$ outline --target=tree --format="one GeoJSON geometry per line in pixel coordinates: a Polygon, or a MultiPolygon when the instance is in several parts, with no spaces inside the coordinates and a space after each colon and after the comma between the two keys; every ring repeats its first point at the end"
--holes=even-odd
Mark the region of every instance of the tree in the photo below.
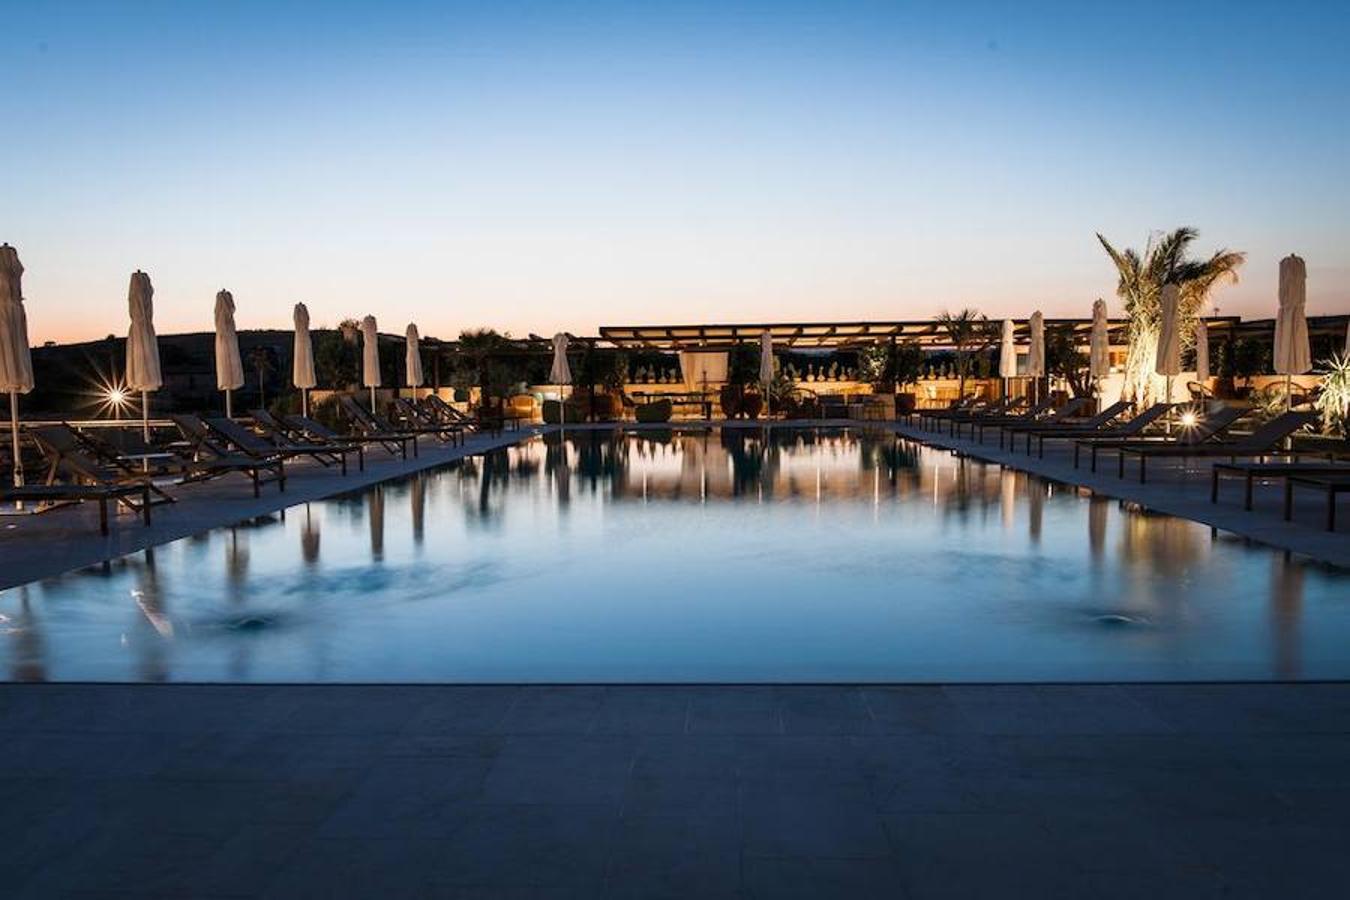
{"type": "Polygon", "coordinates": [[[1199,233],[1193,228],[1183,227],[1159,236],[1150,236],[1142,253],[1129,249],[1119,251],[1099,233],[1097,237],[1117,270],[1118,280],[1117,295],[1123,300],[1128,320],[1128,349],[1122,399],[1129,399],[1142,406],[1150,404],[1162,379],[1154,374],[1161,315],[1160,295],[1164,284],[1173,283],[1179,288],[1178,326],[1183,349],[1194,341],[1194,324],[1212,290],[1222,281],[1236,282],[1246,254],[1223,248],[1203,260],[1190,259],[1187,254],[1199,233]]]}
{"type": "Polygon", "coordinates": [[[266,374],[274,369],[271,350],[263,346],[256,346],[249,352],[249,363],[258,372],[259,395],[259,406],[266,409],[265,394],[265,386],[266,374]]]}
{"type": "Polygon", "coordinates": [[[458,351],[470,361],[475,375],[476,385],[480,388],[482,402],[486,402],[495,391],[505,387],[505,382],[499,383],[493,379],[493,357],[501,353],[510,347],[511,341],[509,334],[503,334],[491,329],[464,330],[459,337],[458,351]]]}
{"type": "Polygon", "coordinates": [[[1088,376],[1088,356],[1079,349],[1077,337],[1073,325],[1048,326],[1045,335],[1046,366],[1048,374],[1062,378],[1069,386],[1074,397],[1089,397],[1093,395],[1091,380],[1088,376]]]}
{"type": "Polygon", "coordinates": [[[969,376],[973,357],[992,345],[997,336],[986,316],[969,307],[954,313],[945,311],[936,317],[936,322],[945,333],[955,352],[956,367],[959,383],[958,396],[964,397],[965,382],[969,376]]]}

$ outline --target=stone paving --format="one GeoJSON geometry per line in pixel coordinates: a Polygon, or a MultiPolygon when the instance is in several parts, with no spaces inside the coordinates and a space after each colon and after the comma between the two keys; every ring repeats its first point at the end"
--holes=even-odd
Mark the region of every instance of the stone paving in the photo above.
{"type": "Polygon", "coordinates": [[[406,897],[1289,898],[1344,897],[1350,868],[1350,686],[1337,684],[1112,686],[678,687],[0,685],[0,873],[6,897],[406,897]]]}
{"type": "Polygon", "coordinates": [[[310,500],[315,500],[448,464],[466,456],[512,444],[541,432],[541,428],[525,426],[496,435],[470,435],[462,446],[450,446],[429,436],[419,441],[419,456],[404,460],[379,448],[367,448],[365,471],[358,471],[354,457],[345,476],[335,467],[327,468],[309,459],[299,459],[287,464],[286,491],[279,491],[274,483],[263,486],[260,496],[254,499],[249,481],[242,475],[227,475],[202,482],[165,487],[179,502],[154,506],[151,525],[143,525],[138,515],[121,509],[112,519],[108,536],[99,535],[96,505],[57,508],[37,515],[0,516],[0,590],[100,562],[217,527],[226,526],[310,500]]]}
{"type": "Polygon", "coordinates": [[[1315,490],[1297,492],[1294,519],[1288,523],[1283,519],[1283,482],[1273,482],[1255,487],[1253,511],[1243,510],[1243,480],[1234,478],[1223,479],[1218,503],[1210,503],[1211,459],[1150,459],[1147,483],[1137,482],[1138,462],[1131,459],[1124,478],[1118,477],[1116,454],[1103,452],[1096,473],[1090,471],[1085,453],[1080,467],[1074,468],[1071,441],[1046,442],[1044,459],[1024,453],[1020,442],[1016,451],[999,448],[997,435],[989,430],[983,444],[964,436],[960,438],[924,431],[910,425],[893,424],[897,433],[941,449],[946,449],[990,463],[1004,465],[1053,480],[1087,488],[1095,493],[1132,503],[1162,513],[1190,519],[1268,545],[1350,569],[1350,495],[1342,495],[1339,501],[1338,529],[1334,533],[1325,531],[1325,498],[1315,490]]]}

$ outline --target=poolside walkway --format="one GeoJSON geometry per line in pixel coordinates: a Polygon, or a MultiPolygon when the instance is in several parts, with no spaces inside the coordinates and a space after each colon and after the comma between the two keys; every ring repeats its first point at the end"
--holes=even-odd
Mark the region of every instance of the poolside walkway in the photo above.
{"type": "Polygon", "coordinates": [[[96,505],[86,504],[79,508],[63,508],[36,515],[0,516],[0,590],[112,559],[135,551],[300,504],[451,463],[466,456],[506,446],[540,433],[541,427],[525,426],[496,435],[469,435],[462,447],[451,447],[430,437],[419,441],[419,456],[403,460],[379,448],[367,448],[365,471],[358,471],[353,458],[346,477],[335,467],[327,468],[310,459],[298,459],[286,465],[286,491],[278,491],[275,484],[264,485],[259,498],[254,498],[248,480],[242,475],[228,475],[199,483],[166,486],[179,503],[155,506],[150,526],[144,526],[138,516],[123,510],[110,517],[110,534],[99,534],[96,505]]]}
{"type": "Polygon", "coordinates": [[[1065,441],[1047,442],[1043,459],[1019,450],[999,450],[997,434],[988,431],[983,445],[968,437],[954,438],[945,433],[927,432],[906,424],[888,423],[897,433],[933,446],[1063,483],[1075,485],[1158,512],[1189,519],[1277,548],[1300,554],[1341,567],[1350,568],[1350,495],[1343,495],[1338,506],[1338,532],[1325,531],[1325,499],[1316,491],[1297,491],[1293,521],[1283,521],[1283,482],[1255,487],[1253,511],[1242,510],[1243,480],[1227,477],[1220,485],[1219,503],[1210,503],[1211,460],[1150,459],[1146,484],[1138,483],[1138,460],[1128,461],[1124,479],[1117,476],[1117,459],[1114,453],[1102,453],[1096,473],[1090,472],[1086,453],[1078,469],[1073,466],[1072,443],[1065,441]]]}
{"type": "Polygon", "coordinates": [[[1350,880],[1350,684],[1255,685],[814,687],[0,686],[0,877],[5,897],[561,897],[1130,898],[1340,898],[1350,880]]]}

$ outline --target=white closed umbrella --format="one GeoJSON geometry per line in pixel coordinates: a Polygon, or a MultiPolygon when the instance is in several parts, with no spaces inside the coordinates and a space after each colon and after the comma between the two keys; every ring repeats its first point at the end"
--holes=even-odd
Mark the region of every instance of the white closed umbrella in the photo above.
{"type": "Polygon", "coordinates": [[[1098,382],[1109,374],[1109,328],[1107,306],[1105,300],[1099,299],[1094,302],[1089,347],[1089,373],[1091,378],[1098,382]]]}
{"type": "Polygon", "coordinates": [[[1306,294],[1306,266],[1303,259],[1294,254],[1281,260],[1279,270],[1279,307],[1275,330],[1274,365],[1276,373],[1286,375],[1286,409],[1292,406],[1292,375],[1307,373],[1311,368],[1311,352],[1305,312],[1306,294]]]}
{"type": "Polygon", "coordinates": [[[23,305],[21,278],[24,269],[13,246],[0,244],[0,389],[9,394],[11,419],[11,431],[15,487],[23,484],[19,437],[18,395],[31,391],[35,385],[27,333],[26,314],[23,305]]]}
{"type": "Polygon", "coordinates": [[[761,333],[760,342],[761,356],[759,370],[759,379],[763,386],[764,392],[767,398],[768,389],[774,378],[773,340],[770,332],[766,330],[761,333]]]}
{"type": "Polygon", "coordinates": [[[1172,385],[1172,378],[1181,372],[1181,340],[1178,317],[1180,291],[1176,284],[1168,283],[1163,286],[1160,297],[1160,328],[1155,360],[1155,372],[1165,378],[1166,388],[1166,402],[1171,403],[1172,385]]]}
{"type": "Polygon", "coordinates": [[[293,385],[302,392],[302,414],[308,417],[307,391],[317,386],[311,335],[309,331],[310,319],[306,304],[298,303],[294,306],[293,318],[294,324],[293,385]]]}
{"type": "Polygon", "coordinates": [[[1197,317],[1195,332],[1195,350],[1196,380],[1204,387],[1210,376],[1209,341],[1208,337],[1207,324],[1203,316],[1197,317]]]}
{"type": "Polygon", "coordinates": [[[228,290],[220,290],[216,296],[214,313],[215,325],[215,360],[217,388],[225,393],[225,417],[232,417],[232,391],[243,386],[244,382],[243,368],[234,318],[235,308],[234,299],[228,290]]]}
{"type": "Polygon", "coordinates": [[[363,385],[370,389],[371,410],[376,410],[376,390],[381,384],[377,323],[375,317],[367,314],[362,320],[361,327],[363,346],[363,385]]]}
{"type": "Polygon", "coordinates": [[[149,392],[158,390],[163,384],[157,336],[153,324],[153,287],[148,274],[138,270],[131,275],[128,298],[130,325],[127,342],[126,363],[127,389],[140,392],[143,424],[143,438],[149,442],[148,412],[149,408],[149,392]]]}
{"type": "Polygon", "coordinates": [[[567,355],[569,341],[567,335],[563,333],[557,333],[552,337],[553,357],[549,377],[550,383],[558,385],[571,385],[572,377],[567,355]]]}
{"type": "Polygon", "coordinates": [[[549,376],[550,384],[560,385],[559,398],[559,411],[560,423],[565,423],[566,413],[561,386],[570,385],[573,380],[567,355],[569,341],[566,333],[557,333],[552,337],[553,356],[549,376]]]}
{"type": "Polygon", "coordinates": [[[1008,379],[1017,377],[1017,355],[1015,341],[1015,327],[1012,320],[1004,319],[1002,325],[998,367],[999,375],[1002,380],[1003,395],[1006,399],[1008,393],[1008,379]]]}
{"type": "MultiPolygon", "coordinates": [[[[1044,328],[1044,320],[1041,312],[1037,311],[1032,314],[1029,321],[1030,343],[1027,364],[1027,375],[1034,379],[1045,378],[1046,372],[1044,328]]],[[[1041,400],[1038,388],[1037,393],[1037,401],[1041,400]]]]}
{"type": "Polygon", "coordinates": [[[413,391],[414,401],[417,395],[417,390],[424,382],[424,376],[420,348],[420,336],[416,325],[411,323],[406,327],[405,336],[406,357],[405,361],[407,384],[413,391]]]}

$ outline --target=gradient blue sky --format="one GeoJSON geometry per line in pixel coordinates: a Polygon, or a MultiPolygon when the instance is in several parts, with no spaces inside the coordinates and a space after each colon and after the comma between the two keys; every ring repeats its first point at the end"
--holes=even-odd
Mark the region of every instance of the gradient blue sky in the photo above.
{"type": "Polygon", "coordinates": [[[159,330],[209,329],[214,291],[233,290],[242,327],[289,327],[291,304],[306,300],[317,325],[373,311],[386,332],[417,320],[424,335],[450,336],[467,326],[592,333],[597,325],[671,322],[915,318],[966,305],[1004,314],[1088,315],[1094,297],[1113,298],[1114,278],[1093,231],[1128,245],[1181,223],[1199,227],[1203,251],[1225,245],[1250,252],[1242,283],[1218,296],[1222,313],[1264,314],[1274,305],[1277,258],[1295,250],[1309,261],[1309,312],[1350,311],[1350,5],[1293,3],[1044,4],[780,3],[355,4],[5,3],[0,72],[9,137],[0,144],[0,237],[20,249],[33,340],[91,338],[125,330],[127,275],[139,266],[154,278],[159,330]]]}

